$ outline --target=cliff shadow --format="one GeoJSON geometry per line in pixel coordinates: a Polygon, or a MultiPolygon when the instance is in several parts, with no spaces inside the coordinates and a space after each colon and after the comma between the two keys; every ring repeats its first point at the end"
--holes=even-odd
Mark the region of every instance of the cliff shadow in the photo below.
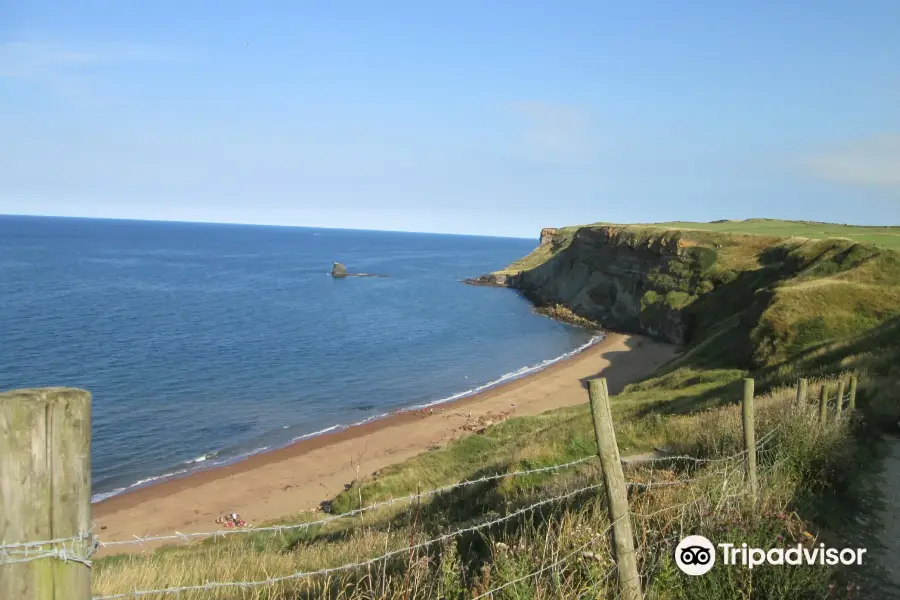
{"type": "MultiPolygon", "coordinates": [[[[666,415],[685,414],[721,405],[739,402],[742,396],[742,380],[734,378],[734,370],[704,372],[688,371],[687,376],[681,377],[676,372],[672,384],[658,389],[659,399],[652,398],[653,390],[635,390],[644,397],[629,402],[626,408],[635,417],[640,418],[656,414],[666,415]],[[701,391],[696,390],[697,386],[705,386],[701,391]]],[[[673,356],[673,346],[639,335],[627,334],[629,338],[624,343],[630,350],[608,352],[604,356],[609,362],[608,366],[580,380],[582,388],[589,389],[589,381],[603,377],[607,378],[607,385],[614,407],[617,402],[616,396],[624,392],[628,384],[637,384],[649,378],[666,374],[665,367],[679,356],[673,356]]]]}
{"type": "Polygon", "coordinates": [[[591,380],[603,377],[607,379],[607,387],[611,396],[621,393],[627,385],[646,378],[652,375],[665,365],[675,358],[675,345],[659,341],[645,335],[628,332],[612,332],[608,332],[628,336],[624,343],[628,350],[608,350],[601,355],[609,364],[595,373],[579,380],[583,389],[587,390],[591,380]]]}
{"type": "Polygon", "coordinates": [[[900,350],[900,316],[895,316],[859,334],[849,341],[834,339],[812,345],[798,352],[785,361],[767,367],[759,371],[759,378],[769,386],[780,385],[793,385],[797,378],[833,375],[843,372],[863,369],[879,374],[887,373],[895,362],[895,356],[900,350]]]}
{"type": "MultiPolygon", "coordinates": [[[[639,419],[653,415],[682,415],[707,410],[711,408],[732,404],[737,404],[741,401],[743,392],[743,382],[741,378],[728,381],[724,381],[717,385],[712,386],[700,392],[685,389],[683,394],[672,395],[672,390],[667,391],[671,396],[655,401],[651,400],[642,405],[635,411],[634,416],[639,419]]],[[[691,385],[690,380],[686,380],[685,387],[691,385]]],[[[693,382],[694,385],[701,382],[693,382]]]]}
{"type": "Polygon", "coordinates": [[[751,369],[755,366],[752,333],[759,323],[761,316],[774,297],[773,286],[785,277],[786,269],[793,269],[777,261],[758,269],[735,273],[731,278],[700,297],[681,312],[687,333],[686,354],[690,354],[690,360],[683,365],[695,368],[716,368],[751,369]]]}

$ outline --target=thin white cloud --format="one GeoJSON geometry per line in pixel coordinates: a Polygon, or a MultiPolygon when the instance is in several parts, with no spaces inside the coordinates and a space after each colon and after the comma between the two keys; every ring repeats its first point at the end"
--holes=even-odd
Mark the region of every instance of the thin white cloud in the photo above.
{"type": "Polygon", "coordinates": [[[522,128],[522,141],[542,153],[552,156],[579,154],[587,149],[590,141],[590,120],[586,111],[572,106],[545,102],[522,101],[512,103],[508,106],[512,112],[520,121],[522,128]]]}
{"type": "Polygon", "coordinates": [[[900,134],[885,134],[858,140],[811,156],[802,161],[803,168],[812,175],[825,180],[854,185],[894,190],[900,192],[900,134]]]}
{"type": "Polygon", "coordinates": [[[103,67],[115,65],[181,60],[182,56],[159,49],[139,44],[110,42],[106,43],[92,43],[88,45],[74,47],[46,39],[19,39],[0,42],[0,79],[9,79],[39,85],[59,94],[70,96],[87,94],[103,67]]]}

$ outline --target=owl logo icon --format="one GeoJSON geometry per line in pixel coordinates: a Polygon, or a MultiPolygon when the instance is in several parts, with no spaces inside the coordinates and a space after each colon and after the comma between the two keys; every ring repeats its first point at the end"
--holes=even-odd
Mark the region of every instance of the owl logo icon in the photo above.
{"type": "Polygon", "coordinates": [[[675,549],[675,562],[681,571],[692,576],[702,575],[711,570],[715,563],[715,548],[711,541],[704,536],[692,535],[684,538],[675,549]]]}

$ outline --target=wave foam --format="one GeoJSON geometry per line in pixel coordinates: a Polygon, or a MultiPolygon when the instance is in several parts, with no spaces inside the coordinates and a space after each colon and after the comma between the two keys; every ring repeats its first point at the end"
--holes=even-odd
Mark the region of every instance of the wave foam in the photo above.
{"type": "Polygon", "coordinates": [[[523,367],[515,371],[507,373],[496,379],[484,384],[456,394],[423,404],[413,406],[412,409],[421,409],[453,401],[474,395],[478,393],[500,385],[509,381],[517,379],[544,369],[556,363],[572,357],[597,344],[605,338],[605,334],[598,334],[582,345],[571,351],[554,358],[545,360],[540,363],[534,365],[523,367]]]}
{"type": "Polygon", "coordinates": [[[348,426],[339,424],[337,425],[331,426],[317,431],[301,435],[293,438],[289,443],[291,444],[296,442],[302,440],[317,436],[326,433],[346,428],[348,426]]]}

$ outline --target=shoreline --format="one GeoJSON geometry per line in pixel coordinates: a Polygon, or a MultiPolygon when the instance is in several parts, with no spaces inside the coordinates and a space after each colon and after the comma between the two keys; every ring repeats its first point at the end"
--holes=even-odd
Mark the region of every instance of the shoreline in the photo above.
{"type": "MultiPolygon", "coordinates": [[[[407,409],[363,423],[297,441],[286,446],[250,456],[231,464],[215,467],[130,490],[94,503],[92,507],[101,540],[110,541],[141,535],[215,530],[215,517],[235,511],[254,524],[314,509],[341,492],[357,475],[352,458],[366,475],[472,433],[471,419],[500,420],[509,417],[534,415],[556,408],[586,402],[583,379],[600,374],[607,376],[611,394],[618,393],[624,385],[651,373],[674,356],[675,347],[641,337],[606,332],[603,339],[570,356],[541,368],[475,393],[426,408],[407,409]]],[[[135,548],[124,546],[135,551],[150,549],[151,545],[135,548]]]]}
{"type": "MultiPolygon", "coordinates": [[[[538,364],[523,367],[479,386],[438,399],[375,415],[361,421],[335,424],[322,429],[295,437],[292,441],[277,445],[260,447],[247,453],[232,457],[213,465],[193,467],[183,466],[179,470],[147,478],[109,492],[100,492],[96,500],[92,496],[91,505],[95,507],[114,498],[133,493],[169,482],[236,465],[257,456],[281,451],[303,442],[357,428],[407,413],[417,413],[421,411],[451,405],[466,399],[473,398],[516,381],[527,378],[575,357],[604,342],[609,334],[597,328],[589,341],[567,352],[538,364]]],[[[196,463],[195,459],[183,464],[196,463]]]]}

